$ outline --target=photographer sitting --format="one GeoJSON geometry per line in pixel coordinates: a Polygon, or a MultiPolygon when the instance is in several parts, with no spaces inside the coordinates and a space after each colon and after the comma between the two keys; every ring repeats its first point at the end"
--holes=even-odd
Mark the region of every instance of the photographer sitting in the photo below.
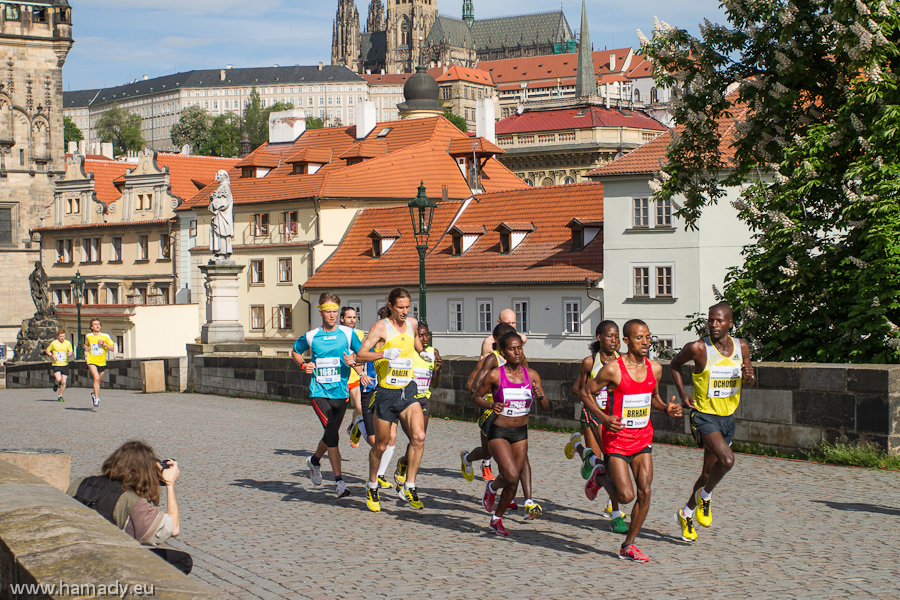
{"type": "Polygon", "coordinates": [[[155,547],[180,533],[178,507],[175,494],[174,485],[180,473],[177,462],[170,460],[160,461],[151,446],[139,441],[128,441],[110,455],[103,463],[101,476],[93,476],[74,481],[68,490],[69,495],[95,510],[119,528],[142,544],[154,547],[152,551],[186,574],[191,572],[192,560],[189,554],[175,550],[155,547]],[[164,484],[167,492],[167,504],[165,512],[158,506],[160,498],[160,484],[164,484]]]}

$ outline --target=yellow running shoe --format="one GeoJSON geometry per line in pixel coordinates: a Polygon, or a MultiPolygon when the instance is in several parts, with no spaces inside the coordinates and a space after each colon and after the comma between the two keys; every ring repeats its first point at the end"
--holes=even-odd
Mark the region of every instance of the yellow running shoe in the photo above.
{"type": "Polygon", "coordinates": [[[532,501],[527,501],[524,506],[526,513],[525,520],[531,520],[536,519],[542,515],[542,509],[540,505],[532,501]]]}
{"type": "Polygon", "coordinates": [[[403,464],[399,459],[397,465],[395,469],[394,475],[394,479],[398,487],[402,486],[405,484],[407,476],[407,465],[403,464]]]}
{"type": "Polygon", "coordinates": [[[411,508],[419,510],[424,508],[424,504],[419,500],[416,489],[414,488],[410,489],[404,486],[400,491],[400,496],[408,503],[411,508]]]}
{"type": "Polygon", "coordinates": [[[466,458],[468,451],[464,449],[460,451],[461,465],[461,472],[466,481],[470,482],[474,480],[474,471],[471,463],[466,458]]]}
{"type": "Polygon", "coordinates": [[[367,486],[367,505],[370,510],[374,512],[379,512],[381,509],[379,490],[376,488],[372,488],[367,486]]]}
{"type": "MultiPolygon", "coordinates": [[[[612,500],[608,499],[604,512],[607,517],[611,518],[613,510],[612,500]]],[[[620,509],[621,517],[626,519],[629,515],[623,510],[620,509]]]]}
{"type": "Polygon", "coordinates": [[[387,481],[384,477],[384,476],[379,475],[377,478],[377,482],[380,487],[383,488],[392,488],[393,486],[392,484],[387,481]]]}
{"type": "Polygon", "coordinates": [[[703,500],[700,495],[700,490],[698,490],[695,495],[696,502],[697,504],[695,513],[698,524],[705,527],[709,527],[711,524],[711,508],[710,506],[711,500],[703,500]]]}
{"type": "Polygon", "coordinates": [[[572,434],[570,441],[567,444],[564,449],[564,452],[567,459],[573,459],[576,453],[575,448],[575,442],[581,442],[581,434],[576,432],[572,434]]]}
{"type": "Polygon", "coordinates": [[[682,509],[679,509],[675,515],[676,522],[678,522],[682,529],[682,539],[689,542],[696,541],[697,535],[693,525],[693,521],[692,517],[686,517],[683,513],[682,509]]]}
{"type": "Polygon", "coordinates": [[[361,437],[361,432],[358,426],[358,421],[354,421],[352,425],[348,428],[348,432],[350,437],[351,447],[356,449],[359,445],[361,437]]]}

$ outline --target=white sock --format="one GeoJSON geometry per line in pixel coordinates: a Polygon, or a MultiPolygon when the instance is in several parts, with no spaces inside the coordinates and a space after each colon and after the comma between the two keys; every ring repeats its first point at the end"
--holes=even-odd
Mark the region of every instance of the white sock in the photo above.
{"type": "Polygon", "coordinates": [[[377,481],[375,482],[367,482],[367,486],[371,489],[377,489],[378,483],[377,485],[377,481]]]}
{"type": "Polygon", "coordinates": [[[694,511],[693,509],[690,509],[686,504],[682,510],[683,515],[686,517],[693,517],[694,511]]]}
{"type": "Polygon", "coordinates": [[[611,519],[615,519],[621,517],[622,515],[621,511],[617,510],[613,510],[611,514],[611,519]]]}
{"type": "Polygon", "coordinates": [[[408,490],[415,490],[416,488],[415,482],[409,483],[411,482],[406,482],[405,487],[408,490]]]}
{"type": "Polygon", "coordinates": [[[491,465],[491,459],[483,459],[482,462],[483,466],[486,467],[490,467],[491,465]]]}
{"type": "Polygon", "coordinates": [[[364,419],[362,415],[357,417],[355,423],[362,436],[360,437],[364,438],[368,437],[365,424],[364,419]]]}
{"type": "Polygon", "coordinates": [[[388,445],[385,450],[382,456],[379,467],[378,472],[378,476],[382,476],[386,473],[396,447],[395,445],[388,445]]]}
{"type": "Polygon", "coordinates": [[[533,500],[531,498],[527,498],[525,501],[524,505],[527,506],[533,504],[533,500]]]}
{"type": "Polygon", "coordinates": [[[604,463],[602,461],[595,455],[591,455],[589,458],[589,462],[592,467],[595,467],[604,463]]]}
{"type": "Polygon", "coordinates": [[[700,490],[700,498],[705,501],[709,501],[711,497],[711,493],[706,491],[704,487],[703,489],[700,490]]]}
{"type": "Polygon", "coordinates": [[[469,453],[468,451],[464,453],[463,458],[463,459],[467,465],[471,465],[471,463],[468,458],[469,457],[469,453]]]}
{"type": "Polygon", "coordinates": [[[497,516],[496,513],[492,515],[492,523],[501,519],[501,517],[497,516]]]}
{"type": "Polygon", "coordinates": [[[583,455],[584,447],[581,441],[579,440],[574,443],[573,447],[576,452],[580,455],[583,455]]]}

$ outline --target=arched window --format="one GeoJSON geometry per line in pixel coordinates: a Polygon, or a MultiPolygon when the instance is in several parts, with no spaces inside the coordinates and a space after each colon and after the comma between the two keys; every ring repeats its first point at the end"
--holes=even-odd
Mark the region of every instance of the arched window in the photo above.
{"type": "Polygon", "coordinates": [[[654,103],[658,101],[658,92],[656,87],[652,87],[650,91],[650,103],[654,103]]]}
{"type": "Polygon", "coordinates": [[[638,89],[634,87],[633,92],[633,100],[639,102],[640,102],[640,93],[638,89]]]}
{"type": "Polygon", "coordinates": [[[400,44],[402,46],[411,46],[411,28],[409,19],[405,16],[401,19],[400,34],[401,35],[400,44]]]}
{"type": "Polygon", "coordinates": [[[564,184],[573,184],[575,183],[575,179],[573,177],[569,176],[566,176],[564,180],[564,184]]]}
{"type": "Polygon", "coordinates": [[[533,179],[527,178],[523,180],[525,181],[525,183],[533,187],[534,185],[533,179]]]}
{"type": "Polygon", "coordinates": [[[541,182],[541,186],[552,186],[554,183],[553,179],[549,177],[545,177],[541,182]]]}

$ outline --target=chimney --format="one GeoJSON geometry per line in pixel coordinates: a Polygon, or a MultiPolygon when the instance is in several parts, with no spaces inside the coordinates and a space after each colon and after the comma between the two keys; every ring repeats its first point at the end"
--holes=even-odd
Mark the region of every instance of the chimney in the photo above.
{"type": "Polygon", "coordinates": [[[306,128],[305,113],[302,109],[291,109],[270,114],[268,123],[269,127],[269,144],[284,143],[293,143],[299,136],[303,134],[306,128]]]}
{"type": "Polygon", "coordinates": [[[609,62],[609,66],[610,72],[615,72],[616,68],[616,57],[615,53],[611,53],[609,56],[610,60],[609,62]]]}
{"type": "Polygon", "coordinates": [[[225,79],[225,70],[223,69],[221,70],[220,71],[220,81],[224,81],[225,79]]]}
{"type": "Polygon", "coordinates": [[[147,75],[143,75],[142,78],[142,80],[148,80],[149,78],[149,76],[147,75]]]}
{"type": "Polygon", "coordinates": [[[114,159],[113,146],[113,142],[104,142],[100,144],[100,154],[110,159],[114,159]]]}
{"type": "Polygon", "coordinates": [[[82,140],[78,142],[78,153],[82,156],[86,156],[87,152],[87,142],[86,140],[82,140]]]}
{"type": "Polygon", "coordinates": [[[356,139],[362,139],[368,136],[373,130],[377,124],[376,111],[376,107],[374,101],[361,101],[356,103],[356,139]]]}
{"type": "Polygon", "coordinates": [[[324,63],[320,62],[318,64],[318,70],[321,71],[323,70],[323,64],[324,63]]]}
{"type": "Polygon", "coordinates": [[[231,64],[226,64],[226,69],[230,70],[234,68],[235,67],[231,64]]]}
{"type": "Polygon", "coordinates": [[[484,97],[476,101],[476,136],[484,138],[496,145],[495,124],[495,110],[493,97],[484,97]]]}
{"type": "Polygon", "coordinates": [[[78,153],[78,142],[76,141],[69,141],[67,145],[67,153],[71,154],[75,154],[78,153]]]}

